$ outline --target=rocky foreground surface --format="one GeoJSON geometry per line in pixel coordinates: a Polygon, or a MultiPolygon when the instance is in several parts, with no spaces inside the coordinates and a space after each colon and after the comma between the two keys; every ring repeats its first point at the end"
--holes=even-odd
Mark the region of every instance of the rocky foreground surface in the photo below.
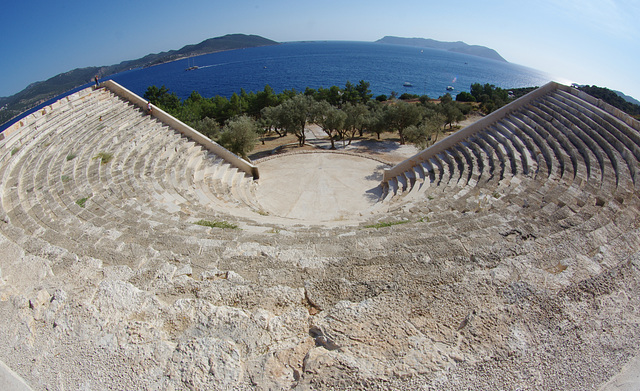
{"type": "MultiPolygon", "coordinates": [[[[27,124],[21,136],[2,140],[0,242],[0,358],[37,390],[145,389],[149,390],[274,389],[597,390],[640,352],[640,205],[636,188],[637,147],[594,131],[591,139],[614,146],[608,149],[579,135],[578,123],[589,124],[588,116],[563,114],[575,122],[575,132],[562,116],[547,120],[563,132],[544,127],[543,115],[551,108],[581,102],[561,90],[531,103],[491,129],[474,136],[381,189],[381,201],[356,223],[307,224],[264,215],[254,198],[256,183],[103,89],[74,98],[27,124]],[[238,229],[207,227],[193,223],[201,219],[239,224],[238,229]],[[519,137],[507,138],[501,124],[528,125],[519,137]],[[96,157],[103,150],[113,155],[106,164],[96,157]],[[569,145],[585,145],[585,151],[569,150],[569,145]]],[[[635,129],[629,126],[628,137],[633,142],[635,129]]]]}

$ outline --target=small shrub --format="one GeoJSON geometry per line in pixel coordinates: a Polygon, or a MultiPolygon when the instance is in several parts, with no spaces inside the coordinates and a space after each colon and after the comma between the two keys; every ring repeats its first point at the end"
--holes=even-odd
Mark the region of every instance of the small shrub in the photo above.
{"type": "Polygon", "coordinates": [[[476,98],[470,93],[465,91],[461,91],[456,97],[456,101],[461,102],[475,102],[476,100],[476,98]]]}
{"type": "Polygon", "coordinates": [[[105,152],[101,152],[92,159],[99,159],[101,160],[101,164],[106,164],[113,159],[113,155],[110,153],[105,152]]]}
{"type": "Polygon", "coordinates": [[[20,149],[16,147],[14,148],[13,148],[11,152],[11,156],[12,156],[18,152],[19,150],[20,149]]]}
{"type": "Polygon", "coordinates": [[[83,208],[85,207],[85,205],[86,201],[91,197],[83,197],[85,198],[81,198],[77,200],[76,199],[76,204],[83,208]]]}
{"type": "Polygon", "coordinates": [[[62,175],[61,178],[62,182],[65,183],[71,180],[71,179],[72,178],[67,175],[62,175]]]}
{"type": "Polygon", "coordinates": [[[67,155],[66,160],[69,161],[73,159],[77,156],[75,153],[72,152],[67,155]]]}
{"type": "Polygon", "coordinates": [[[418,99],[420,96],[416,94],[404,93],[398,98],[401,100],[409,100],[418,99]]]}
{"type": "Polygon", "coordinates": [[[212,228],[232,229],[236,229],[239,227],[235,224],[234,224],[224,221],[216,221],[200,220],[194,223],[195,224],[212,228]]]}

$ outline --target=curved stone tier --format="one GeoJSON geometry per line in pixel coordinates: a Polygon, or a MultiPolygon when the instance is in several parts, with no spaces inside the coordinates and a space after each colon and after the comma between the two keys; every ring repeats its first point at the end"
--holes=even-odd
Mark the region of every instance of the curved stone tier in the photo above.
{"type": "MultiPolygon", "coordinates": [[[[368,204],[364,207],[337,200],[348,211],[326,216],[331,226],[314,226],[290,217],[308,214],[298,196],[295,211],[276,201],[296,188],[275,180],[276,191],[269,191],[271,168],[298,165],[292,157],[273,159],[262,167],[260,185],[252,177],[106,88],[83,90],[40,111],[5,133],[0,145],[0,358],[36,389],[112,388],[117,389],[458,389],[597,389],[640,354],[640,204],[638,200],[640,127],[636,121],[570,88],[551,83],[386,172],[382,187],[362,181],[368,204]],[[210,227],[194,224],[200,220],[238,224],[239,229],[210,227]],[[350,212],[359,219],[339,220],[350,212]]],[[[331,202],[324,199],[307,206],[330,209],[331,202]]],[[[316,170],[330,158],[322,154],[315,166],[316,170]]],[[[380,180],[381,175],[370,172],[365,180],[380,180]]]]}
{"type": "MultiPolygon", "coordinates": [[[[542,185],[550,183],[555,185],[559,183],[589,191],[634,191],[638,186],[638,161],[640,157],[640,140],[637,122],[627,117],[628,124],[606,111],[581,98],[576,90],[553,83],[540,89],[546,94],[539,96],[527,96],[506,107],[504,111],[488,117],[455,135],[454,140],[446,140],[419,154],[386,173],[386,200],[398,201],[405,195],[430,191],[450,193],[451,188],[459,189],[464,195],[476,188],[486,192],[500,191],[509,186],[510,179],[516,177],[542,185]],[[390,173],[400,171],[396,176],[390,173]]],[[[622,116],[617,110],[609,107],[610,111],[622,116]]]]}

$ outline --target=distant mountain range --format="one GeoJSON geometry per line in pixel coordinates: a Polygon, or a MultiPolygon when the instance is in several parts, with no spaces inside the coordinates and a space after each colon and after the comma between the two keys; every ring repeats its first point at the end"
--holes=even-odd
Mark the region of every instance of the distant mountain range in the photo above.
{"type": "Polygon", "coordinates": [[[471,55],[495,60],[504,62],[508,62],[494,50],[483,46],[475,45],[469,45],[461,41],[453,42],[446,42],[422,38],[407,38],[391,36],[386,36],[374,42],[379,43],[402,45],[429,48],[443,50],[471,55]]]}
{"type": "Polygon", "coordinates": [[[640,105],[640,101],[619,91],[613,90],[614,92],[615,93],[626,101],[633,104],[638,105],[640,105]]]}
{"type": "Polygon", "coordinates": [[[208,39],[197,44],[187,45],[178,50],[172,50],[155,54],[150,54],[135,60],[124,61],[118,64],[108,66],[79,68],[57,75],[47,80],[33,83],[18,93],[9,97],[0,97],[0,125],[19,114],[67,91],[92,81],[96,74],[101,78],[130,69],[146,67],[177,60],[183,58],[227,50],[262,46],[275,45],[280,43],[255,35],[231,34],[225,36],[208,39]]]}

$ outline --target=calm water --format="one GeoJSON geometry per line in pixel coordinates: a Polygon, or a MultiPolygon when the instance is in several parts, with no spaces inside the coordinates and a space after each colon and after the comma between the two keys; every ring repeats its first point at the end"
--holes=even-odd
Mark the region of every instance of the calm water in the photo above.
{"type": "MultiPolygon", "coordinates": [[[[469,90],[472,83],[489,83],[504,88],[539,86],[551,80],[551,76],[530,68],[468,55],[424,48],[362,42],[297,42],[272,46],[228,51],[199,56],[143,69],[136,69],[108,77],[142,97],[149,86],[155,85],[159,87],[163,85],[183,99],[187,98],[193,90],[205,97],[219,95],[228,97],[244,88],[246,92],[261,91],[267,83],[278,93],[286,89],[294,89],[302,93],[307,86],[313,88],[337,86],[343,87],[347,81],[357,84],[361,79],[369,82],[373,95],[407,92],[436,98],[446,93],[446,86],[453,86],[452,95],[469,90]],[[198,70],[184,71],[190,65],[200,66],[198,70]],[[404,82],[412,83],[413,87],[403,87],[404,82]]],[[[25,115],[35,111],[62,97],[93,84],[88,83],[28,111],[25,115]]],[[[18,119],[0,125],[1,131],[18,119]]]]}
{"type": "Polygon", "coordinates": [[[343,88],[347,80],[356,85],[361,79],[369,82],[374,96],[381,94],[389,95],[391,91],[424,94],[435,97],[445,94],[447,86],[453,86],[452,95],[469,90],[471,84],[476,82],[493,84],[499,87],[510,88],[541,85],[551,80],[551,76],[529,68],[468,55],[431,49],[362,42],[299,42],[273,46],[236,50],[209,54],[143,69],[134,70],[111,76],[115,81],[142,96],[149,85],[165,86],[181,98],[187,98],[194,90],[206,97],[220,95],[228,97],[243,88],[248,92],[262,90],[267,83],[277,92],[287,89],[302,91],[308,86],[312,88],[338,86],[343,88]],[[190,65],[198,65],[200,69],[192,71],[184,71],[190,65]],[[404,82],[410,82],[414,87],[403,87],[404,82]]]}

